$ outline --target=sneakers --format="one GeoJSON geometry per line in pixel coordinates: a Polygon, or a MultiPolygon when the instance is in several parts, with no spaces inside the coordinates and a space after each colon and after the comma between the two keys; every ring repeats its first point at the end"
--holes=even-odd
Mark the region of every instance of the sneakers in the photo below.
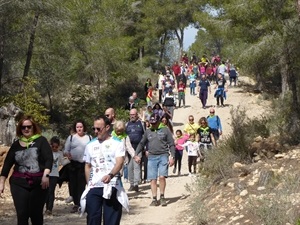
{"type": "Polygon", "coordinates": [[[178,170],[178,176],[182,175],[181,174],[180,170],[179,172],[178,170]]]}
{"type": "Polygon", "coordinates": [[[132,185],[131,184],[128,190],[129,191],[134,191],[134,186],[132,185]]]}
{"type": "Polygon", "coordinates": [[[65,203],[71,203],[73,201],[73,197],[71,196],[69,196],[69,197],[65,199],[65,203]]]}
{"type": "Polygon", "coordinates": [[[188,175],[190,177],[192,177],[192,173],[190,171],[188,175]]]}
{"type": "Polygon", "coordinates": [[[72,210],[69,212],[74,213],[78,213],[79,211],[79,206],[75,205],[76,206],[73,206],[72,210]]]}
{"type": "Polygon", "coordinates": [[[50,215],[48,216],[52,215],[52,211],[50,210],[46,210],[45,213],[45,215],[50,215]]]}
{"type": "Polygon", "coordinates": [[[161,198],[160,201],[161,206],[167,206],[167,203],[165,198],[161,198]]]}
{"type": "Polygon", "coordinates": [[[151,206],[159,206],[159,202],[155,199],[153,199],[150,205],[151,206]]]}

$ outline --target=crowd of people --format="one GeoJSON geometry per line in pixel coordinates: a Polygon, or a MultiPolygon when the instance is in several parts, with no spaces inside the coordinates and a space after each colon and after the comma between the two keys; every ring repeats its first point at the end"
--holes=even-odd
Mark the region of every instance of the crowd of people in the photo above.
{"type": "Polygon", "coordinates": [[[215,107],[210,107],[208,117],[201,117],[197,122],[192,114],[188,116],[188,120],[183,129],[173,130],[173,118],[177,108],[186,106],[185,98],[187,86],[192,97],[197,92],[203,108],[207,108],[207,98],[213,84],[215,89],[216,106],[223,106],[228,86],[225,77],[225,72],[229,73],[230,83],[236,85],[238,72],[233,65],[229,63],[225,64],[217,55],[210,61],[203,56],[199,61],[194,54],[190,61],[185,54],[180,62],[175,62],[172,67],[166,66],[164,71],[157,71],[157,82],[155,88],[150,78],[146,82],[144,88],[145,92],[146,108],[141,114],[138,110],[142,107],[136,92],[132,93],[124,107],[128,112],[128,121],[120,121],[113,108],[106,109],[104,113],[94,119],[93,129],[94,135],[87,135],[87,126],[83,120],[78,120],[74,122],[71,133],[62,147],[58,137],[53,137],[49,142],[41,135],[41,131],[32,117],[26,116],[18,122],[17,133],[18,139],[14,142],[9,150],[2,169],[0,179],[0,195],[2,195],[10,169],[14,166],[13,173],[10,179],[11,191],[17,214],[18,224],[28,224],[29,218],[33,225],[43,224],[43,213],[51,215],[54,207],[55,193],[55,188],[58,183],[61,187],[62,182],[67,181],[70,195],[65,202],[74,202],[70,213],[81,212],[87,212],[87,225],[98,224],[102,217],[105,224],[120,224],[122,213],[122,207],[128,210],[128,199],[122,183],[128,180],[130,185],[127,191],[139,193],[139,184],[150,182],[152,197],[150,206],[167,206],[167,201],[165,197],[166,179],[169,175],[169,167],[174,166],[172,172],[178,176],[182,176],[182,159],[185,151],[188,157],[188,176],[193,176],[197,171],[197,158],[201,163],[205,158],[205,154],[216,146],[222,132],[221,118],[215,114],[215,107]],[[154,89],[159,95],[155,103],[154,89]],[[62,165],[63,169],[59,170],[62,165]]]}

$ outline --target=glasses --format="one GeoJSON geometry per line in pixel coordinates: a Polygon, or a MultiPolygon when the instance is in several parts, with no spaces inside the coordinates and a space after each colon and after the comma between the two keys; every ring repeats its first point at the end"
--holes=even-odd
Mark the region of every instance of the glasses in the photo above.
{"type": "Polygon", "coordinates": [[[28,129],[32,129],[32,125],[25,125],[20,127],[22,128],[20,129],[25,130],[27,128],[28,129]]]}
{"type": "Polygon", "coordinates": [[[194,121],[194,119],[189,119],[189,121],[194,121]]]}
{"type": "Polygon", "coordinates": [[[97,132],[102,132],[103,131],[105,127],[101,128],[97,127],[92,127],[92,128],[95,132],[97,129],[97,132]]]}
{"type": "Polygon", "coordinates": [[[211,112],[209,113],[214,114],[216,112],[211,112]]]}

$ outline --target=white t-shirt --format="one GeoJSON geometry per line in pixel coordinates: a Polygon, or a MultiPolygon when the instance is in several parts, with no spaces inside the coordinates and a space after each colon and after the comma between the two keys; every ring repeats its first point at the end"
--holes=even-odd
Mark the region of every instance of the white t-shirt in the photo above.
{"type": "Polygon", "coordinates": [[[187,147],[188,152],[188,156],[198,156],[198,153],[197,153],[199,150],[199,143],[197,141],[191,142],[192,141],[188,141],[180,146],[185,147],[187,147]]]}
{"type": "MultiPolygon", "coordinates": [[[[104,187],[104,183],[101,181],[103,177],[109,173],[116,164],[116,157],[125,157],[125,149],[124,142],[116,138],[111,137],[107,140],[101,143],[96,139],[94,139],[90,142],[86,146],[84,155],[83,160],[87,163],[91,164],[91,170],[90,179],[88,183],[88,187],[91,188],[100,187],[104,187]]],[[[110,186],[116,186],[118,183],[117,177],[114,177],[110,182],[110,186]]]]}
{"type": "Polygon", "coordinates": [[[163,87],[163,83],[165,79],[163,75],[161,74],[159,75],[158,84],[158,89],[160,89],[160,91],[163,87]]]}

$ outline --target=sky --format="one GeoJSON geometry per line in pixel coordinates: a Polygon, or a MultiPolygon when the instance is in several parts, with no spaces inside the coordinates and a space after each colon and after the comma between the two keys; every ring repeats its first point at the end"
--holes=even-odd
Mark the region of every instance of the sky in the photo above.
{"type": "Polygon", "coordinates": [[[192,43],[194,43],[196,35],[197,35],[198,30],[191,26],[189,26],[189,27],[185,29],[184,34],[184,40],[183,47],[184,51],[185,51],[189,48],[192,43]]]}

